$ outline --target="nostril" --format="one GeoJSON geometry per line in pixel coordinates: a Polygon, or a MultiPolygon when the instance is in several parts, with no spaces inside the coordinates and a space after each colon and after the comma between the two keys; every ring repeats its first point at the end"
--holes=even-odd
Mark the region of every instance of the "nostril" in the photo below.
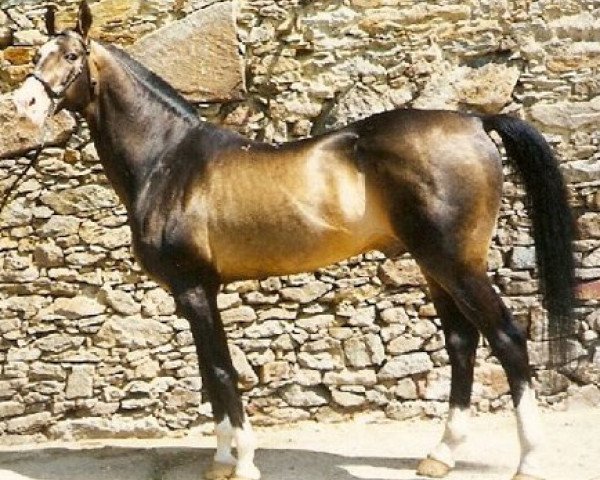
{"type": "Polygon", "coordinates": [[[32,106],[36,103],[36,99],[34,98],[32,98],[29,102],[28,106],[32,106]]]}

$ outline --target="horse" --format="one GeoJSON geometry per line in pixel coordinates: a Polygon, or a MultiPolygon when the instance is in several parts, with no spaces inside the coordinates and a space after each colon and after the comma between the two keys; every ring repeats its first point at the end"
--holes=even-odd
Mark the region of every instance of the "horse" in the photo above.
{"type": "Polygon", "coordinates": [[[487,255],[501,202],[503,177],[501,154],[491,135],[496,131],[525,185],[535,241],[540,279],[551,330],[558,334],[571,322],[574,299],[573,221],[564,181],[551,148],[534,126],[507,115],[481,115],[438,110],[399,109],[374,115],[325,134],[283,144],[260,143],[199,119],[194,108],[167,83],[115,46],[88,38],[93,16],[85,0],[80,6],[75,28],[56,32],[53,9],[45,13],[49,41],[40,48],[35,68],[13,96],[19,112],[40,124],[60,108],[81,114],[87,121],[105,173],[127,210],[135,255],[147,273],[172,293],[180,315],[188,319],[198,355],[200,371],[214,414],[217,447],[212,464],[204,474],[207,479],[259,480],[260,473],[254,462],[256,443],[243,407],[216,300],[221,285],[226,282],[306,272],[376,248],[392,257],[409,252],[421,267],[442,325],[451,367],[450,409],[442,438],[416,468],[419,475],[442,477],[455,467],[455,451],[466,439],[476,348],[482,334],[506,372],[517,417],[521,454],[514,480],[543,479],[539,456],[543,439],[531,377],[525,333],[519,328],[487,276],[487,255]]]}

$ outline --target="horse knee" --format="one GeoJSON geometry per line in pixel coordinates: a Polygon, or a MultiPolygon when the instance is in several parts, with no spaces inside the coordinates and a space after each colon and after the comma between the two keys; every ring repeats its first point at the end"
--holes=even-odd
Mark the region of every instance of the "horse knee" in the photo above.
{"type": "Polygon", "coordinates": [[[447,350],[452,353],[461,354],[470,353],[474,351],[477,347],[479,339],[479,335],[467,335],[457,332],[452,331],[445,334],[446,346],[447,350]]]}

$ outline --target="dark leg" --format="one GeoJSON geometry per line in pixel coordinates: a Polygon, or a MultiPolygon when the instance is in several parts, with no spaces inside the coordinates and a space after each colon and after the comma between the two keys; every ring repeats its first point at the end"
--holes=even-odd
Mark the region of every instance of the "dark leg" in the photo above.
{"type": "Polygon", "coordinates": [[[466,439],[474,370],[475,354],[479,339],[479,332],[464,316],[448,293],[432,279],[428,278],[430,292],[443,327],[451,366],[451,384],[449,413],[444,433],[440,442],[426,458],[420,462],[417,470],[418,474],[431,477],[438,477],[445,476],[451,468],[455,466],[454,452],[466,439]]]}
{"type": "MultiPolygon", "coordinates": [[[[521,447],[521,458],[515,479],[541,479],[538,461],[540,441],[542,436],[536,400],[532,386],[525,334],[516,325],[510,313],[499,296],[494,290],[485,272],[472,272],[466,273],[462,273],[444,281],[444,288],[449,292],[463,315],[484,334],[490,345],[493,354],[498,358],[506,373],[510,387],[511,394],[516,411],[521,447]]],[[[454,272],[462,272],[459,268],[454,272]]]]}
{"type": "Polygon", "coordinates": [[[246,419],[240,395],[237,386],[238,375],[233,366],[227,344],[227,340],[216,303],[218,283],[200,285],[196,282],[185,283],[179,280],[172,290],[180,313],[189,320],[198,355],[201,373],[207,389],[215,417],[217,440],[217,450],[213,467],[204,476],[209,479],[229,478],[235,468],[235,476],[240,479],[256,480],[261,477],[253,462],[255,446],[254,438],[249,424],[246,419]],[[231,443],[234,438],[236,443],[238,456],[237,460],[231,455],[231,443]]]}

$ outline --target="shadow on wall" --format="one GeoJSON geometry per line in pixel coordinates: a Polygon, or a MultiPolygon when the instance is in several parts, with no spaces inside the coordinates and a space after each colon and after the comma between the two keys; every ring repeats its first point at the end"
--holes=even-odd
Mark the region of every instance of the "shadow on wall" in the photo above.
{"type": "MultiPolygon", "coordinates": [[[[1,480],[198,480],[211,461],[214,450],[199,448],[157,448],[145,449],[121,447],[105,447],[85,450],[73,450],[66,448],[53,448],[23,452],[0,453],[0,465],[6,470],[0,470],[1,480]]],[[[326,479],[331,480],[418,480],[414,472],[419,459],[413,458],[358,457],[353,457],[303,450],[287,450],[265,449],[257,452],[257,462],[261,467],[264,480],[326,479]]],[[[473,463],[459,462],[456,467],[463,472],[487,474],[498,468],[473,463]]]]}

